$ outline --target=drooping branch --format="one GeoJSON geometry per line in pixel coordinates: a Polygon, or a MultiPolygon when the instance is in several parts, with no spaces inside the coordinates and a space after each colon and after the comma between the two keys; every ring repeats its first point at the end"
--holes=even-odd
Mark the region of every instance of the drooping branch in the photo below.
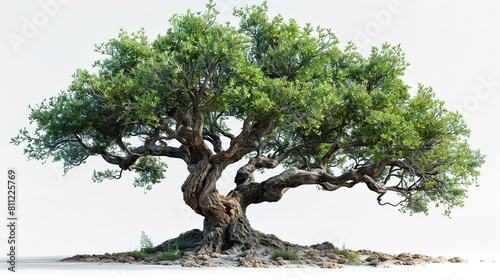
{"type": "Polygon", "coordinates": [[[385,190],[388,191],[396,192],[400,194],[405,198],[403,199],[397,203],[396,204],[388,202],[382,202],[382,200],[383,196],[388,192],[379,193],[381,194],[377,197],[377,201],[381,206],[388,205],[395,207],[396,207],[407,201],[411,198],[411,192],[405,189],[397,187],[385,187],[385,190]]]}
{"type": "MultiPolygon", "coordinates": [[[[379,192],[377,199],[378,204],[382,206],[387,205],[394,207],[397,207],[404,203],[412,202],[412,196],[414,192],[418,190],[418,186],[423,183],[426,179],[426,177],[419,177],[412,172],[406,169],[401,167],[401,164],[397,162],[391,162],[389,170],[383,182],[371,182],[373,188],[380,188],[385,191],[379,192]],[[387,201],[382,201],[383,197],[390,192],[394,192],[398,194],[404,198],[395,203],[387,201]],[[410,185],[408,181],[408,175],[413,180],[410,185]],[[387,185],[392,182],[391,186],[387,186],[387,185]],[[417,177],[417,179],[413,178],[417,177]]],[[[416,205],[420,204],[414,200],[413,201],[416,205]]]]}

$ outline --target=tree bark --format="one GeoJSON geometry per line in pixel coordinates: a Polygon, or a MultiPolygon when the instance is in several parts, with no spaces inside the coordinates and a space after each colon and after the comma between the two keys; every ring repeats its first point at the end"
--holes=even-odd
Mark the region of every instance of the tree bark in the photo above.
{"type": "Polygon", "coordinates": [[[213,164],[206,160],[198,162],[182,187],[183,194],[185,202],[189,206],[197,213],[204,216],[203,234],[204,236],[202,242],[196,250],[201,253],[224,252],[233,255],[238,254],[249,249],[259,250],[260,249],[285,247],[292,244],[287,243],[272,235],[268,235],[255,230],[251,226],[246,216],[245,209],[247,207],[242,205],[240,200],[234,197],[220,195],[216,188],[216,182],[220,177],[224,168],[220,165],[213,164]]]}

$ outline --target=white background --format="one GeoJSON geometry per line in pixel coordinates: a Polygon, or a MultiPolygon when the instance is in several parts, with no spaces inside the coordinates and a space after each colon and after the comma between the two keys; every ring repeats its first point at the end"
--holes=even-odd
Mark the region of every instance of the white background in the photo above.
{"type": "MultiPolygon", "coordinates": [[[[344,46],[347,41],[354,41],[362,53],[368,53],[371,45],[379,46],[383,43],[401,44],[411,64],[404,79],[415,89],[419,82],[433,87],[439,98],[445,100],[448,107],[462,111],[472,132],[470,143],[488,156],[479,181],[480,187],[470,189],[465,208],[454,210],[452,219],[441,216],[442,211],[437,209],[428,216],[403,214],[391,207],[378,206],[375,194],[360,186],[335,192],[319,192],[313,186],[290,190],[280,202],[250,206],[247,213],[254,228],[294,243],[307,244],[329,241],[336,245],[356,249],[380,250],[392,253],[409,252],[440,255],[500,254],[499,198],[500,190],[497,180],[499,150],[496,139],[499,118],[500,84],[499,51],[500,1],[402,1],[394,0],[360,1],[286,1],[268,0],[270,13],[332,28],[344,46]]],[[[71,80],[71,75],[78,68],[90,68],[93,61],[99,58],[93,51],[93,45],[117,36],[120,27],[131,32],[144,27],[151,40],[164,31],[172,14],[185,12],[189,8],[197,12],[204,9],[204,1],[164,1],[29,0],[23,1],[1,1],[0,6],[0,45],[1,51],[0,84],[3,100],[1,114],[1,173],[6,174],[8,167],[15,167],[18,172],[18,256],[53,256],[124,251],[138,249],[140,232],[145,231],[156,244],[190,229],[202,227],[202,218],[193,213],[183,202],[180,187],[187,173],[182,162],[170,161],[166,180],[147,193],[131,186],[132,177],[97,184],[90,180],[94,169],[102,170],[108,167],[100,158],[90,159],[86,165],[73,169],[63,178],[60,164],[27,161],[21,148],[8,143],[18,130],[28,125],[28,105],[33,105],[66,89],[71,80]]],[[[260,2],[243,0],[216,0],[222,21],[232,20],[230,9],[260,2]]],[[[226,194],[233,186],[235,166],[229,170],[219,183],[220,192],[226,194]]],[[[0,225],[0,256],[7,252],[7,228],[0,225]]],[[[0,198],[0,216],[7,217],[5,177],[0,198]]]]}

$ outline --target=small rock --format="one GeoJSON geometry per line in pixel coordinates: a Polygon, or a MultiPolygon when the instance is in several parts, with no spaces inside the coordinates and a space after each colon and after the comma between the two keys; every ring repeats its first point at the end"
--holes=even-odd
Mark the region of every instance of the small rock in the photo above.
{"type": "Polygon", "coordinates": [[[447,260],[450,262],[453,263],[462,263],[465,261],[459,257],[455,257],[447,260]]]}
{"type": "Polygon", "coordinates": [[[380,257],[376,254],[373,254],[369,256],[365,259],[365,261],[370,262],[375,261],[373,260],[378,260],[379,258],[380,257]]]}
{"type": "Polygon", "coordinates": [[[411,254],[407,253],[402,253],[398,255],[397,254],[396,259],[401,261],[405,261],[409,259],[411,259],[414,257],[411,254]]]}
{"type": "Polygon", "coordinates": [[[393,260],[394,258],[393,256],[385,253],[378,253],[377,256],[378,254],[378,259],[382,262],[387,262],[385,261],[393,260]]]}
{"type": "Polygon", "coordinates": [[[348,262],[348,260],[344,258],[338,258],[340,259],[336,260],[338,264],[344,264],[348,262]]]}
{"type": "Polygon", "coordinates": [[[285,265],[286,263],[286,262],[283,257],[277,257],[275,260],[275,262],[279,264],[280,265],[285,265]]]}
{"type": "Polygon", "coordinates": [[[329,242],[324,242],[320,244],[313,245],[314,249],[319,250],[331,250],[335,248],[333,244],[329,242]]]}
{"type": "Polygon", "coordinates": [[[429,257],[424,255],[419,254],[415,254],[411,257],[414,259],[423,260],[429,259],[429,257]]]}
{"type": "Polygon", "coordinates": [[[114,257],[115,260],[121,263],[131,263],[135,262],[135,259],[133,257],[129,256],[126,254],[115,254],[114,257]]]}
{"type": "Polygon", "coordinates": [[[369,263],[370,266],[377,266],[381,263],[379,259],[377,258],[375,259],[374,259],[371,261],[369,263]]]}

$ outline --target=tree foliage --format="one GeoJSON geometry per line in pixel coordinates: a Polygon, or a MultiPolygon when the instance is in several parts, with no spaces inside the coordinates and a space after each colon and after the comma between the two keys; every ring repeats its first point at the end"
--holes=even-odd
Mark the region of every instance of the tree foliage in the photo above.
{"type": "Polygon", "coordinates": [[[45,100],[31,109],[29,118],[35,127],[21,130],[12,140],[15,144],[26,143],[25,153],[29,159],[62,161],[66,171],[82,164],[91,156],[101,156],[106,162],[119,167],[115,170],[95,171],[94,180],[118,178],[125,169],[138,173],[134,185],[149,188],[162,180],[167,169],[164,158],[176,158],[184,161],[191,172],[204,156],[224,168],[246,157],[250,160],[236,175],[237,186],[231,194],[249,195],[280,179],[281,183],[272,185],[280,194],[276,197],[253,196],[249,203],[278,200],[287,189],[306,184],[316,184],[328,192],[362,183],[377,194],[379,203],[397,205],[403,211],[428,213],[429,205],[442,205],[447,216],[453,207],[463,205],[467,187],[475,184],[485,157],[477,150],[471,149],[467,143],[470,131],[459,113],[446,109],[430,87],[420,85],[414,90],[402,80],[407,64],[401,47],[387,44],[373,48],[367,57],[362,56],[351,42],[342,48],[331,30],[309,24],[302,26],[292,19],[286,20],[280,15],[270,18],[265,4],[235,10],[234,14],[239,20],[239,27],[217,22],[217,11],[213,3],[209,3],[205,12],[189,12],[173,16],[165,33],[150,41],[143,30],[133,33],[121,30],[117,37],[95,47],[104,58],[95,62],[92,70],[78,69],[66,91],[45,100]],[[273,168],[279,166],[285,169],[283,173],[256,185],[251,174],[256,169],[273,168]],[[401,203],[389,203],[382,198],[388,192],[395,192],[401,196],[401,203]]]}

